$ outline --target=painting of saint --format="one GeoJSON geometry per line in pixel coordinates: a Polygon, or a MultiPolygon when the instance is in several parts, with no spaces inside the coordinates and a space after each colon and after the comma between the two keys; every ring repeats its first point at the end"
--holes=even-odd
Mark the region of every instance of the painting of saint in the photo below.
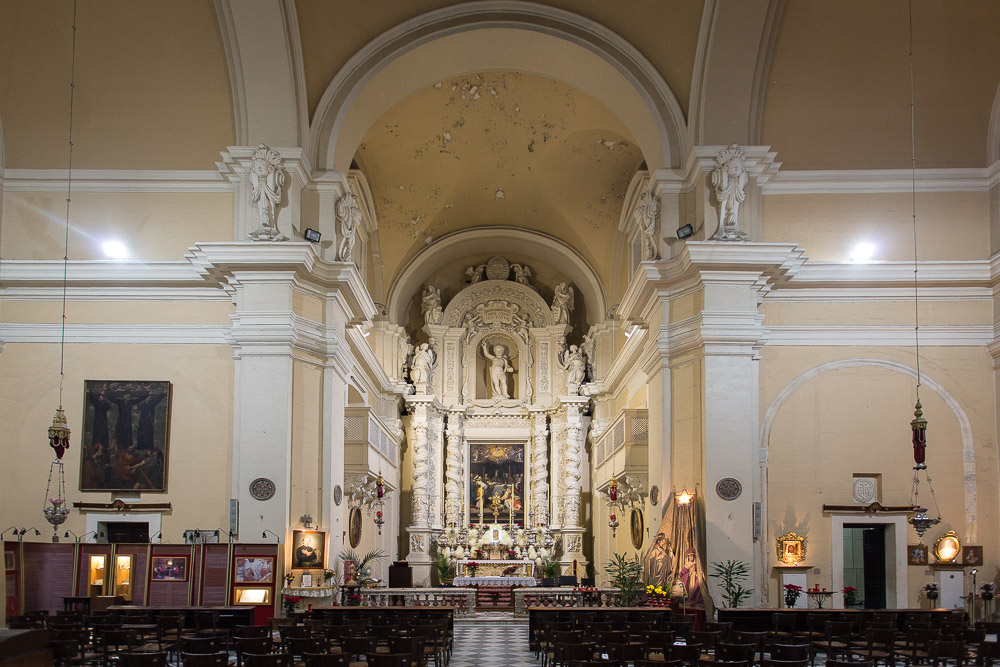
{"type": "Polygon", "coordinates": [[[325,533],[318,531],[301,531],[297,530],[293,532],[292,549],[292,568],[323,568],[325,562],[324,555],[325,533]]]}
{"type": "Polygon", "coordinates": [[[524,482],[525,468],[523,443],[508,443],[498,444],[472,443],[470,451],[470,480],[468,485],[469,491],[470,522],[475,523],[494,523],[492,500],[496,498],[500,501],[495,519],[498,523],[506,524],[512,521],[515,524],[524,522],[524,482]]]}
{"type": "Polygon", "coordinates": [[[170,413],[171,383],[164,381],[102,381],[86,380],[85,385],[84,406],[85,410],[81,454],[80,491],[129,491],[166,492],[166,468],[170,413]]]}

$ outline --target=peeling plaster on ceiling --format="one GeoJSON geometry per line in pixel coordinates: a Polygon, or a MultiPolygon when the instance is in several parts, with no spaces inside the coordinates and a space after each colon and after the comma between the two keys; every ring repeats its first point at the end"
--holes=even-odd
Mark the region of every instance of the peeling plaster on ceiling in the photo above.
{"type": "Polygon", "coordinates": [[[611,266],[615,235],[626,188],[643,158],[628,130],[610,111],[586,95],[557,81],[517,72],[470,73],[438,82],[406,98],[373,124],[354,157],[370,183],[378,216],[385,275],[388,282],[403,262],[444,233],[481,225],[511,225],[550,232],[575,247],[593,265],[611,266]]]}

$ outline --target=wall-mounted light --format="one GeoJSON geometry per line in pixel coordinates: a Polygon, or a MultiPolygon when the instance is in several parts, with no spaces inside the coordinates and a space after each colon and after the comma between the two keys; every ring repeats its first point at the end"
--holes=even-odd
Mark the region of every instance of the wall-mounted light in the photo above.
{"type": "Polygon", "coordinates": [[[307,228],[304,232],[304,238],[308,241],[315,243],[320,242],[321,238],[321,233],[318,231],[311,228],[307,228]]]}
{"type": "Polygon", "coordinates": [[[872,261],[872,259],[877,249],[873,243],[865,241],[867,242],[860,242],[852,249],[849,261],[856,263],[864,263],[872,261]]]}
{"type": "Polygon", "coordinates": [[[128,251],[125,245],[119,241],[115,240],[111,240],[103,243],[102,248],[104,253],[108,259],[117,260],[122,260],[128,258],[128,251]]]}
{"type": "Polygon", "coordinates": [[[676,500],[679,505],[686,505],[690,503],[694,497],[693,494],[689,493],[686,488],[679,493],[675,496],[676,500]]]}
{"type": "Polygon", "coordinates": [[[676,233],[679,240],[685,239],[693,235],[694,231],[692,224],[687,224],[679,228],[678,228],[676,233]]]}

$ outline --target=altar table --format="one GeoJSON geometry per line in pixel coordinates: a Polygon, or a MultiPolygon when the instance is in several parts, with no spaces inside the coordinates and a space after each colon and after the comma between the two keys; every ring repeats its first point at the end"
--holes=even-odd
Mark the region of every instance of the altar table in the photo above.
{"type": "Polygon", "coordinates": [[[511,586],[532,587],[536,585],[536,581],[534,577],[501,576],[479,576],[475,577],[463,576],[454,578],[454,585],[458,587],[485,586],[511,586]]]}

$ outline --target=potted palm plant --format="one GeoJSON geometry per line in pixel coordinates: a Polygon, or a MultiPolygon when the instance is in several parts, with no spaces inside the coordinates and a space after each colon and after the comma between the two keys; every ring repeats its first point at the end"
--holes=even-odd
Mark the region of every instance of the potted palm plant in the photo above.
{"type": "Polygon", "coordinates": [[[618,605],[623,607],[634,606],[639,606],[640,600],[645,594],[645,588],[642,584],[641,580],[643,569],[638,556],[634,556],[630,559],[623,554],[613,553],[611,559],[605,565],[605,571],[611,576],[611,585],[619,590],[618,605]]]}
{"type": "Polygon", "coordinates": [[[541,587],[553,587],[557,584],[555,578],[557,575],[559,566],[558,562],[547,558],[542,561],[541,568],[543,576],[541,582],[541,587]]]}
{"type": "Polygon", "coordinates": [[[738,608],[743,601],[750,597],[754,589],[746,589],[741,585],[749,576],[749,564],[743,561],[729,560],[725,562],[713,562],[711,577],[721,579],[723,590],[722,596],[728,608],[738,608]]]}
{"type": "Polygon", "coordinates": [[[434,562],[434,567],[438,575],[439,583],[441,587],[451,586],[453,582],[452,569],[454,562],[443,553],[439,552],[434,562]]]}

